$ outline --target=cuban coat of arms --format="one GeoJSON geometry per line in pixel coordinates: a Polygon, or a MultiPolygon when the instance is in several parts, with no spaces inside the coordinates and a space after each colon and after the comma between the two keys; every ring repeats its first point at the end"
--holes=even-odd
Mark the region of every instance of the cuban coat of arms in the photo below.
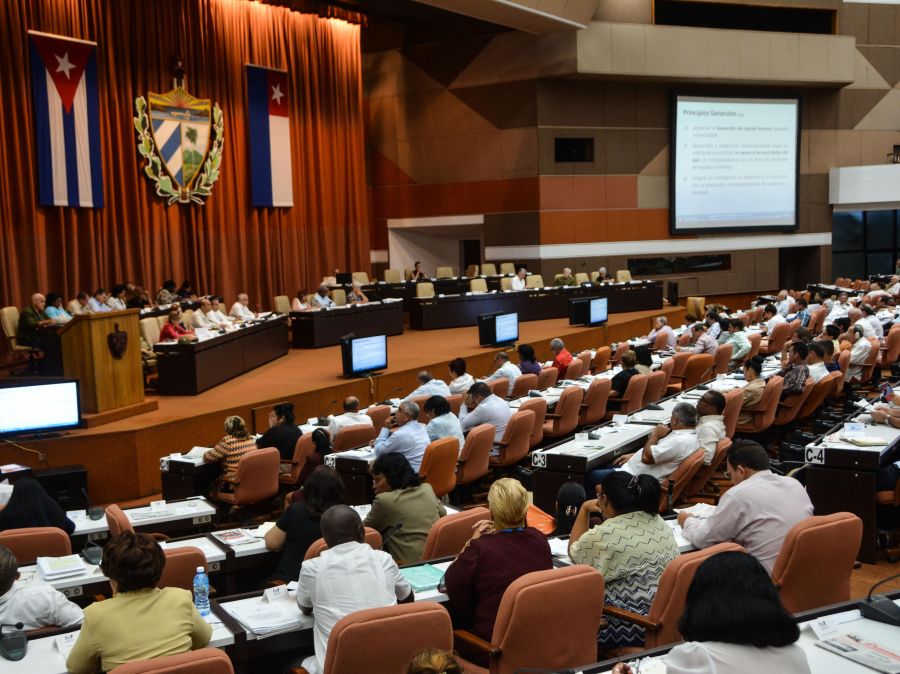
{"type": "Polygon", "coordinates": [[[174,202],[203,204],[219,176],[224,138],[224,128],[221,108],[209,99],[199,99],[186,92],[181,81],[176,80],[174,89],[166,93],[148,93],[149,102],[143,96],[136,98],[134,123],[138,138],[138,151],[145,161],[144,172],[155,185],[157,195],[167,199],[170,206],[174,202]]]}

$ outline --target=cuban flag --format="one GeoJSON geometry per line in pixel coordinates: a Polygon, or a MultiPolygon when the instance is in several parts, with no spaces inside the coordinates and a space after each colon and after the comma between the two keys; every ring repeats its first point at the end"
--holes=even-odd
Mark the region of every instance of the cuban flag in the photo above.
{"type": "Polygon", "coordinates": [[[39,196],[40,205],[99,208],[103,206],[103,198],[96,43],[29,31],[30,43],[32,89],[35,117],[39,196]]]}
{"type": "Polygon", "coordinates": [[[288,80],[286,72],[247,64],[249,139],[252,204],[258,207],[293,207],[292,175],[288,107],[288,80]]]}

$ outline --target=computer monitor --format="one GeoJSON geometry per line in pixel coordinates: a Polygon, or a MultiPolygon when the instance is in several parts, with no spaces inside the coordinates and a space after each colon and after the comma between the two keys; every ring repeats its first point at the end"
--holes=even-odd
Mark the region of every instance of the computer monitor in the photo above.
{"type": "Polygon", "coordinates": [[[608,320],[608,298],[603,297],[601,298],[581,298],[569,300],[569,325],[575,325],[595,326],[605,324],[608,320]]]}
{"type": "Polygon", "coordinates": [[[495,346],[512,344],[518,340],[518,312],[497,312],[489,314],[478,315],[479,341],[480,346],[495,346]]]}
{"type": "Polygon", "coordinates": [[[352,273],[348,273],[335,273],[336,284],[341,285],[350,285],[352,282],[352,273]]]}
{"type": "Polygon", "coordinates": [[[351,334],[341,339],[343,376],[349,378],[361,376],[387,368],[387,344],[386,335],[381,335],[357,338],[351,334]]]}
{"type": "Polygon", "coordinates": [[[78,428],[81,424],[81,412],[78,380],[34,378],[36,379],[4,380],[0,385],[0,436],[9,436],[78,428]]]}

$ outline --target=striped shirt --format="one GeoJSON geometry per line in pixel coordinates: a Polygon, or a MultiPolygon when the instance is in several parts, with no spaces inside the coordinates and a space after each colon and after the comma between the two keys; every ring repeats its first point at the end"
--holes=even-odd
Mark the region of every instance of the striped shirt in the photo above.
{"type": "Polygon", "coordinates": [[[256,449],[256,444],[253,437],[240,438],[232,435],[224,436],[212,449],[205,453],[203,458],[206,463],[222,461],[223,465],[223,472],[222,479],[231,482],[236,480],[238,463],[244,455],[256,449]]]}

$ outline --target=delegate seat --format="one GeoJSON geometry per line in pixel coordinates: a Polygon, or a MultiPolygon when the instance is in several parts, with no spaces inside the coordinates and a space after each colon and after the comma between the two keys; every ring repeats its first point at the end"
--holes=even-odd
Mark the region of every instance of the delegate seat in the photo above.
{"type": "Polygon", "coordinates": [[[497,468],[510,466],[517,463],[527,456],[530,448],[530,440],[533,430],[535,414],[532,410],[520,410],[512,414],[508,421],[503,437],[497,445],[499,451],[498,455],[489,457],[489,466],[497,468]]]}
{"type": "Polygon", "coordinates": [[[623,341],[618,343],[609,364],[615,366],[619,364],[624,353],[631,349],[630,343],[626,341],[623,341]]]}
{"type": "Polygon", "coordinates": [[[554,413],[547,413],[543,433],[545,437],[556,438],[565,436],[573,432],[578,424],[579,414],[585,390],[578,386],[568,386],[563,392],[555,408],[554,413]]]}
{"type": "Polygon", "coordinates": [[[692,354],[685,367],[684,374],[682,381],[682,390],[688,390],[696,386],[710,378],[714,357],[709,354],[692,354]]]}
{"type": "Polygon", "coordinates": [[[743,401],[743,394],[740,388],[729,391],[724,394],[726,402],[723,412],[723,421],[726,431],[726,437],[733,439],[736,429],[737,421],[740,415],[743,401]]]}
{"type": "Polygon", "coordinates": [[[762,397],[757,405],[753,408],[748,410],[753,417],[750,423],[737,423],[736,431],[743,434],[756,434],[763,433],[769,429],[774,420],[777,407],[783,387],[783,378],[774,374],[767,382],[762,397]]]}
{"type": "Polygon", "coordinates": [[[481,478],[489,472],[489,463],[490,453],[492,449],[496,430],[495,426],[491,424],[481,424],[470,429],[465,438],[465,443],[459,456],[456,467],[456,486],[468,484],[481,478]]]}
{"type": "Polygon", "coordinates": [[[480,266],[476,264],[471,264],[466,267],[465,273],[466,277],[471,277],[478,276],[479,272],[480,266]]]}
{"type": "Polygon", "coordinates": [[[785,322],[776,325],[766,340],[761,340],[759,351],[762,355],[771,355],[780,353],[789,336],[791,327],[789,323],[785,322]]]}
{"type": "Polygon", "coordinates": [[[666,394],[667,373],[660,370],[647,375],[647,383],[642,406],[646,406],[649,404],[655,403],[662,399],[666,394]]]}
{"type": "Polygon", "coordinates": [[[615,274],[615,278],[616,282],[620,283],[627,282],[631,282],[633,279],[630,271],[626,269],[621,270],[617,270],[615,274]]]}
{"type": "MultiPolygon", "coordinates": [[[[497,269],[495,263],[482,263],[482,274],[486,276],[497,276],[497,269]]],[[[514,271],[511,273],[515,273],[514,271]]]]}
{"type": "Polygon", "coordinates": [[[464,394],[453,394],[446,397],[446,399],[451,408],[451,412],[458,417],[460,413],[461,406],[464,398],[464,394]]]}
{"type": "MultiPolygon", "coordinates": [[[[815,386],[812,379],[808,377],[803,389],[800,393],[787,397],[785,401],[781,401],[777,404],[773,425],[778,426],[784,426],[793,423],[796,419],[799,412],[813,391],[815,386]]],[[[830,379],[826,377],[820,380],[830,386],[830,379]]]]}
{"type": "Polygon", "coordinates": [[[659,332],[655,337],[652,347],[653,351],[663,351],[667,349],[668,339],[668,335],[664,332],[659,332]]]}
{"type": "Polygon", "coordinates": [[[509,392],[509,378],[502,377],[486,383],[487,383],[493,394],[502,399],[506,399],[509,392]]]}
{"type": "Polygon", "coordinates": [[[287,462],[282,459],[280,466],[279,481],[280,485],[294,488],[299,487],[299,479],[308,459],[315,451],[315,445],[312,439],[312,432],[304,433],[297,441],[291,460],[287,462]]]}
{"type": "Polygon", "coordinates": [[[353,282],[357,282],[363,285],[367,285],[370,280],[367,272],[363,271],[356,271],[351,273],[351,278],[353,282]]]}
{"type": "Polygon", "coordinates": [[[606,413],[607,403],[611,389],[612,380],[608,378],[597,378],[592,381],[587,390],[581,404],[578,423],[580,425],[591,425],[601,423],[606,413]]]}
{"type": "Polygon", "coordinates": [[[375,428],[366,424],[352,424],[341,428],[338,432],[333,440],[333,452],[340,452],[365,446],[377,436],[375,428]]]}
{"type": "Polygon", "coordinates": [[[13,552],[20,566],[36,563],[37,557],[60,557],[72,554],[71,541],[68,534],[62,529],[55,527],[26,527],[28,528],[10,529],[0,532],[0,545],[7,547],[13,552]]]}
{"type": "Polygon", "coordinates": [[[534,374],[523,374],[516,378],[510,398],[512,400],[520,398],[528,395],[529,391],[537,389],[538,385],[538,375],[534,374]]]}
{"type": "MultiPolygon", "coordinates": [[[[365,527],[364,529],[365,543],[374,549],[382,549],[383,542],[381,534],[373,528],[365,527]]],[[[304,561],[318,557],[324,551],[329,547],[323,538],[319,538],[310,545],[304,556],[304,561]]]]}
{"type": "MultiPolygon", "coordinates": [[[[576,356],[582,363],[584,367],[581,376],[591,374],[593,366],[593,355],[590,350],[583,350],[576,356]]],[[[570,378],[576,378],[569,375],[566,375],[570,378]]]]}
{"type": "Polygon", "coordinates": [[[151,659],[135,661],[120,665],[110,670],[109,674],[235,674],[230,658],[224,651],[217,648],[209,647],[174,655],[158,657],[151,659]]]}
{"type": "Polygon", "coordinates": [[[579,379],[584,374],[586,369],[585,364],[579,357],[575,357],[568,366],[565,379],[573,381],[579,379]]]}
{"type": "Polygon", "coordinates": [[[712,375],[726,374],[729,370],[732,358],[733,348],[731,344],[722,344],[717,346],[712,368],[712,375]]]}
{"type": "Polygon", "coordinates": [[[761,346],[762,335],[759,333],[752,333],[747,336],[751,347],[743,360],[745,362],[759,354],[761,346]]]}
{"type": "Polygon", "coordinates": [[[667,387],[667,392],[670,394],[679,393],[684,389],[683,382],[686,367],[689,360],[694,354],[690,352],[676,352],[670,359],[672,362],[672,368],[667,387]]]}
{"type": "Polygon", "coordinates": [[[540,274],[532,274],[526,277],[526,288],[532,289],[543,288],[545,284],[543,279],[540,274]]]}
{"type": "Polygon", "coordinates": [[[383,427],[384,423],[391,414],[391,405],[373,405],[367,409],[366,414],[372,419],[373,425],[373,429],[380,429],[383,427]]]}
{"type": "Polygon", "coordinates": [[[709,465],[702,463],[692,479],[688,484],[683,494],[686,498],[690,498],[700,493],[716,472],[723,464],[726,459],[727,453],[733,442],[727,437],[718,441],[713,457],[709,465]]]}
{"type": "Polygon", "coordinates": [[[403,281],[403,277],[401,271],[397,269],[385,269],[384,274],[384,281],[387,283],[400,283],[403,281]]]}
{"type": "Polygon", "coordinates": [[[558,380],[558,368],[553,367],[542,368],[540,375],[538,377],[538,381],[537,388],[542,391],[554,386],[555,386],[558,380]]]}
{"type": "Polygon", "coordinates": [[[276,314],[289,314],[291,310],[291,305],[290,298],[286,295],[278,295],[273,298],[273,307],[276,314]]]}
{"type": "Polygon", "coordinates": [[[659,509],[659,513],[670,513],[685,492],[688,486],[693,480],[703,464],[703,450],[699,449],[683,460],[661,487],[659,509]]]}
{"type": "Polygon", "coordinates": [[[599,374],[608,370],[611,356],[611,350],[609,346],[603,346],[596,350],[593,361],[593,372],[599,374]]]}
{"type": "Polygon", "coordinates": [[[614,414],[630,414],[635,412],[642,407],[644,394],[646,390],[648,375],[638,374],[630,378],[625,392],[621,398],[616,398],[610,397],[607,404],[612,401],[616,401],[621,404],[618,410],[608,410],[603,418],[610,420],[614,414]]]}
{"type": "Polygon", "coordinates": [[[436,278],[440,279],[455,278],[454,268],[447,266],[442,266],[440,267],[436,267],[435,276],[436,278]]]}
{"type": "Polygon", "coordinates": [[[194,578],[198,567],[207,567],[205,552],[199,548],[192,546],[184,547],[168,547],[164,549],[165,558],[166,562],[160,579],[157,584],[158,588],[174,587],[192,591],[194,578]]]}
{"type": "Polygon", "coordinates": [[[523,401],[518,409],[521,410],[531,410],[535,414],[533,427],[529,441],[529,448],[533,449],[539,445],[543,440],[544,434],[544,428],[548,407],[546,399],[542,397],[529,397],[523,401]]]}
{"type": "Polygon", "coordinates": [[[481,520],[491,520],[491,515],[489,509],[482,507],[478,507],[441,517],[434,523],[428,533],[422,555],[423,560],[431,560],[458,555],[472,536],[473,526],[481,520]]]}
{"type": "Polygon", "coordinates": [[[233,484],[234,492],[227,492],[219,489],[214,496],[215,500],[233,506],[247,506],[259,503],[276,496],[279,490],[279,471],[281,458],[277,448],[263,448],[251,451],[240,457],[236,471],[236,478],[233,484]]]}
{"type": "Polygon", "coordinates": [[[510,262],[505,262],[500,264],[499,269],[501,274],[516,274],[516,269],[514,263],[510,262]]]}
{"type": "Polygon", "coordinates": [[[460,450],[458,438],[454,437],[446,437],[431,442],[426,448],[419,472],[423,482],[430,484],[438,499],[449,493],[456,487],[456,468],[460,450]]]}
{"type": "Polygon", "coordinates": [[[433,283],[429,282],[417,282],[416,285],[416,297],[424,299],[433,298],[435,295],[434,287],[433,283]]]}
{"type": "Polygon", "coordinates": [[[469,282],[469,288],[471,292],[476,293],[486,293],[488,290],[487,284],[485,279],[481,278],[472,278],[469,282]]]}

